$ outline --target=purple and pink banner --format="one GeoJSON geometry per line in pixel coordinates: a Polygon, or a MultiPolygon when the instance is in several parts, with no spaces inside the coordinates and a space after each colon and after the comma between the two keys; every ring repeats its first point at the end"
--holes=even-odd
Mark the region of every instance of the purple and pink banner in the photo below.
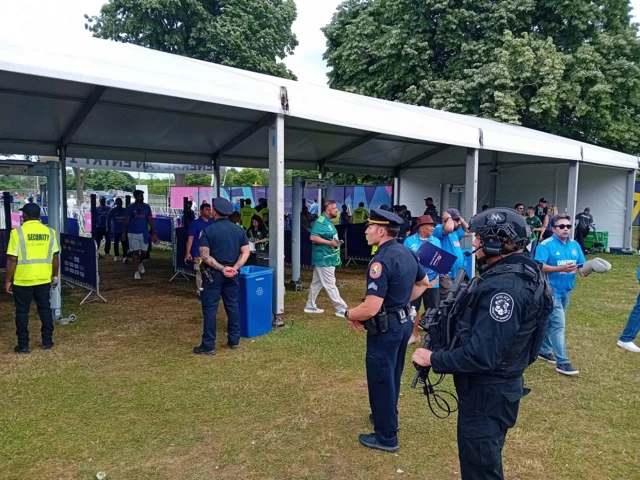
{"type": "MultiPolygon", "coordinates": [[[[378,208],[382,205],[392,206],[392,186],[333,186],[333,198],[336,202],[340,210],[345,203],[351,212],[362,201],[366,209],[378,208]]],[[[214,187],[171,187],[170,194],[170,207],[179,209],[183,208],[183,197],[193,200],[194,204],[200,205],[205,199],[209,204],[214,196],[214,187]]],[[[258,202],[259,198],[268,198],[269,187],[221,187],[221,196],[234,203],[239,198],[243,199],[250,198],[254,207],[258,202]]],[[[318,195],[318,188],[305,188],[302,193],[308,207],[318,195]]],[[[285,187],[285,193],[284,200],[286,213],[292,213],[292,187],[285,187]]]]}

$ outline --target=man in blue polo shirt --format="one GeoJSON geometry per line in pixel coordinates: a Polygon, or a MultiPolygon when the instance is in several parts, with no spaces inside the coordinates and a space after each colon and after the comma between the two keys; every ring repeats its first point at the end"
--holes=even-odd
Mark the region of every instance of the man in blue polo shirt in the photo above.
{"type": "Polygon", "coordinates": [[[143,262],[146,257],[151,237],[155,237],[155,232],[151,208],[148,204],[144,203],[144,192],[140,190],[133,191],[135,202],[127,207],[126,225],[128,233],[129,248],[133,253],[133,258],[135,269],[134,279],[141,280],[141,274],[145,273],[143,262]]]}
{"type": "Polygon", "coordinates": [[[185,260],[185,263],[189,262],[193,262],[196,275],[196,283],[198,297],[202,289],[202,280],[200,268],[200,264],[201,260],[199,250],[199,239],[202,231],[208,226],[214,222],[214,220],[211,216],[211,207],[207,202],[200,205],[200,217],[189,224],[188,236],[185,260]]]}
{"type": "Polygon", "coordinates": [[[443,249],[449,253],[456,256],[456,260],[448,274],[440,278],[439,294],[441,299],[445,299],[448,294],[459,269],[464,266],[464,255],[460,241],[467,236],[471,235],[468,229],[468,225],[462,217],[457,209],[449,209],[444,212],[442,216],[442,225],[438,225],[434,231],[434,236],[440,240],[443,249]]]}
{"type": "Polygon", "coordinates": [[[575,285],[575,280],[577,271],[583,276],[589,275],[583,272],[582,266],[586,260],[579,244],[570,238],[571,234],[572,221],[570,215],[556,215],[552,229],[553,235],[538,245],[534,259],[543,263],[543,271],[548,274],[549,281],[554,292],[554,307],[549,319],[546,336],[541,346],[538,358],[556,365],[557,372],[566,375],[578,375],[579,371],[572,367],[566,353],[565,332],[565,314],[569,304],[571,292],[575,285]]]}

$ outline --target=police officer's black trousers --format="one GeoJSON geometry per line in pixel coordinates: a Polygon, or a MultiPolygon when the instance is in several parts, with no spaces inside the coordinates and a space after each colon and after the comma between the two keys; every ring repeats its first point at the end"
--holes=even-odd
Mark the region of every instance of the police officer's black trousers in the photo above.
{"type": "Polygon", "coordinates": [[[236,276],[232,278],[227,278],[219,271],[212,272],[214,280],[212,284],[203,283],[203,290],[201,294],[201,298],[204,322],[201,348],[209,351],[215,349],[216,335],[216,320],[219,302],[221,296],[224,303],[224,307],[228,318],[228,326],[227,328],[229,345],[238,345],[240,338],[240,324],[238,306],[239,278],[236,276]]]}
{"type": "Polygon", "coordinates": [[[12,286],[14,302],[16,309],[16,333],[19,347],[24,348],[29,347],[29,334],[28,325],[30,308],[32,300],[35,301],[38,313],[42,324],[41,329],[42,345],[47,346],[54,344],[52,339],[54,328],[52,314],[50,306],[50,293],[51,285],[48,283],[35,286],[12,286]]]}
{"type": "Polygon", "coordinates": [[[455,378],[456,388],[460,402],[459,407],[457,433],[460,465],[462,480],[500,480],[504,479],[502,463],[502,450],[504,446],[507,431],[515,425],[518,413],[520,399],[529,391],[523,387],[523,380],[521,376],[520,378],[508,382],[497,384],[467,384],[459,378],[455,378]]]}
{"type": "Polygon", "coordinates": [[[370,405],[377,441],[381,444],[394,447],[398,445],[397,433],[398,425],[398,418],[397,405],[400,392],[400,383],[405,361],[407,346],[412,330],[413,324],[408,321],[401,325],[398,320],[389,320],[388,332],[375,335],[367,334],[366,371],[370,405]]]}

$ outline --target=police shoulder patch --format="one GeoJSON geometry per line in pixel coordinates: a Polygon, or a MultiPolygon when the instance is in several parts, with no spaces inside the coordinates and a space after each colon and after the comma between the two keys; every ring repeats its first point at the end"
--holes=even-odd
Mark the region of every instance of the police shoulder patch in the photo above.
{"type": "Polygon", "coordinates": [[[382,273],[382,265],[378,262],[374,262],[376,263],[371,264],[369,272],[369,274],[372,279],[376,279],[380,277],[382,273]]]}
{"type": "Polygon", "coordinates": [[[509,294],[505,293],[499,293],[494,295],[491,301],[490,306],[490,314],[493,319],[499,322],[504,322],[508,321],[511,317],[513,312],[514,306],[514,300],[509,294]]]}

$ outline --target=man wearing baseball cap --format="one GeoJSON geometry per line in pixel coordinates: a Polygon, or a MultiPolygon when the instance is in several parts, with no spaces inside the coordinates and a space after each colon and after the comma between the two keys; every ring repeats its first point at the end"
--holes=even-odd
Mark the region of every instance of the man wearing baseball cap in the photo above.
{"type": "Polygon", "coordinates": [[[575,219],[577,223],[575,233],[575,239],[581,247],[583,252],[587,254],[587,250],[585,246],[584,241],[587,236],[592,228],[595,228],[593,221],[593,217],[590,212],[591,212],[590,208],[586,207],[583,212],[578,214],[575,219]]]}
{"type": "Polygon", "coordinates": [[[540,221],[544,223],[545,217],[546,217],[548,212],[548,207],[547,209],[548,202],[546,198],[543,197],[539,199],[539,204],[537,205],[535,214],[540,220],[540,221]]]}
{"type": "Polygon", "coordinates": [[[58,285],[59,259],[58,255],[59,249],[56,232],[40,222],[40,207],[34,203],[27,203],[21,210],[23,214],[23,225],[11,231],[7,252],[5,292],[13,296],[16,309],[15,319],[18,345],[13,349],[17,354],[30,354],[28,322],[31,302],[35,301],[41,322],[42,348],[47,351],[53,347],[53,332],[54,328],[50,300],[50,290],[58,285]]]}
{"type": "Polygon", "coordinates": [[[464,254],[461,247],[460,240],[467,236],[471,236],[467,222],[461,217],[460,213],[457,209],[453,208],[444,212],[442,216],[442,225],[438,225],[434,230],[434,236],[440,240],[443,249],[457,258],[450,271],[447,275],[440,278],[439,293],[441,299],[446,298],[458,271],[464,264],[464,254]]]}

